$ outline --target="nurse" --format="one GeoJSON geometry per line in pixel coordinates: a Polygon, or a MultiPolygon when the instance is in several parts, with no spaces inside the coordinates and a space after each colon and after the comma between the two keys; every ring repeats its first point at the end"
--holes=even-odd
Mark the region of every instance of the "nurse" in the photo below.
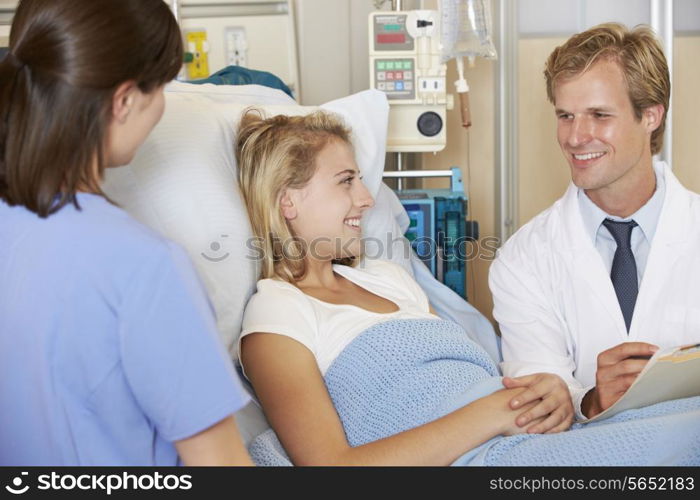
{"type": "Polygon", "coordinates": [[[219,341],[210,305],[188,258],[181,249],[135,221],[105,197],[99,186],[105,168],[128,164],[164,111],[163,87],[180,69],[182,58],[181,32],[163,0],[20,0],[11,30],[9,53],[0,64],[0,370],[0,465],[103,465],[250,464],[232,415],[248,401],[219,341]]]}
{"type": "Polygon", "coordinates": [[[558,374],[568,383],[578,418],[593,417],[612,405],[628,389],[657,348],[699,342],[700,328],[697,300],[700,295],[700,197],[684,188],[666,164],[651,157],[661,151],[671,89],[668,69],[661,45],[647,26],[632,29],[610,22],[576,35],[550,54],[545,71],[548,98],[555,106],[558,142],[571,170],[572,182],[562,198],[519,230],[502,248],[490,271],[490,285],[494,300],[494,316],[501,327],[505,375],[522,378],[510,382],[509,387],[530,386],[528,397],[522,397],[521,403],[537,397],[545,388],[529,373],[546,372],[558,374]]]}

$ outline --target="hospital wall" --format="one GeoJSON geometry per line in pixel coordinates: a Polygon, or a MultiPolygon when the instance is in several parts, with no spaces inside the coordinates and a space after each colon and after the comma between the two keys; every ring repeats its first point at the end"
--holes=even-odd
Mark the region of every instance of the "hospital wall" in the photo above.
{"type": "Polygon", "coordinates": [[[296,24],[299,58],[301,93],[299,97],[302,104],[316,105],[363,90],[368,88],[369,75],[368,36],[368,14],[375,10],[372,0],[293,0],[293,7],[296,24]]]}

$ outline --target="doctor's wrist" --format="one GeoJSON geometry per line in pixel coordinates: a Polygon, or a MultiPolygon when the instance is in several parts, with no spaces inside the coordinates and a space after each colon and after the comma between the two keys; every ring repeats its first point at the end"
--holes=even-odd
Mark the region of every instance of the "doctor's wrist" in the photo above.
{"type": "Polygon", "coordinates": [[[586,393],[581,402],[581,411],[586,418],[591,418],[595,416],[603,411],[599,399],[597,389],[594,387],[586,393]]]}

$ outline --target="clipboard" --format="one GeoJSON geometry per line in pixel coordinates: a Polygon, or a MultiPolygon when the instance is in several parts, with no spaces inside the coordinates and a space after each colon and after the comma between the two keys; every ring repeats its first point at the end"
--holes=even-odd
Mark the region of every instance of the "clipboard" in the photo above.
{"type": "Polygon", "coordinates": [[[582,421],[584,423],[598,421],[629,409],[639,408],[664,401],[696,396],[700,395],[700,343],[665,349],[661,349],[653,355],[628,390],[611,406],[592,418],[582,421]]]}

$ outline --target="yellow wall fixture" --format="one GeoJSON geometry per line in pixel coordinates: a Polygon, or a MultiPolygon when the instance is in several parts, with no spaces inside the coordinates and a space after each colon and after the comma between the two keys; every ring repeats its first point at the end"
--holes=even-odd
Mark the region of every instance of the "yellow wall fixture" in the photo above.
{"type": "Polygon", "coordinates": [[[194,30],[186,32],[186,51],[192,54],[191,62],[187,62],[187,78],[190,80],[210,77],[208,59],[209,45],[207,39],[207,34],[205,30],[194,30]]]}

